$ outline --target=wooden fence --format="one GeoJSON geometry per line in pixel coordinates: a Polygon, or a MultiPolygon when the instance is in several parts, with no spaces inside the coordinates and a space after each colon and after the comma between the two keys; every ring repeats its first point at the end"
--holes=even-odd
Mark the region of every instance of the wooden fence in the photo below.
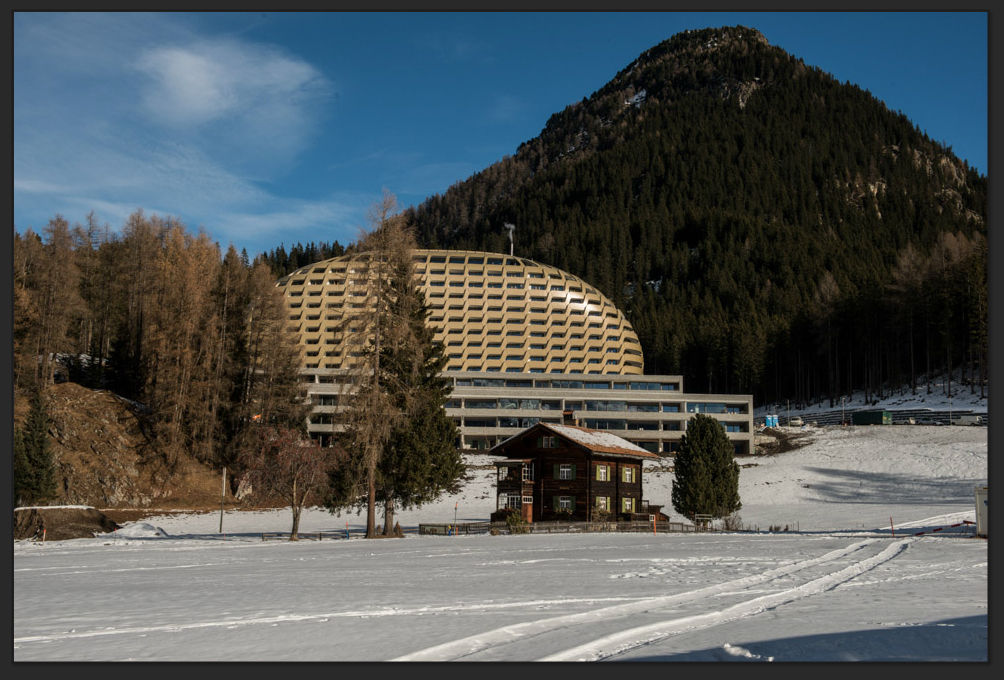
{"type": "MultiPolygon", "coordinates": [[[[347,539],[346,531],[318,531],[316,532],[298,532],[298,540],[319,540],[326,539],[330,540],[339,539],[347,539]]],[[[289,540],[290,536],[290,532],[261,532],[261,541],[274,540],[289,540]]]]}
{"type": "MultiPolygon", "coordinates": [[[[662,521],[654,523],[647,521],[592,522],[544,522],[526,523],[519,528],[520,533],[583,533],[606,532],[629,532],[682,533],[714,530],[709,528],[680,522],[662,521]]],[[[418,534],[423,535],[458,535],[490,533],[494,530],[500,533],[510,533],[510,529],[505,522],[474,522],[451,524],[420,524],[418,534]]]]}
{"type": "Polygon", "coordinates": [[[493,527],[498,527],[505,528],[505,523],[477,522],[471,522],[467,523],[445,524],[419,524],[418,535],[438,535],[481,534],[489,533],[493,527]]]}

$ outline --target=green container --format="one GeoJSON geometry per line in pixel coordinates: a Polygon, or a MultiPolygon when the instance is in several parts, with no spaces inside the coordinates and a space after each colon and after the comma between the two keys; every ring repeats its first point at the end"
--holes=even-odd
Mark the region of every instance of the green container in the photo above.
{"type": "Polygon", "coordinates": [[[853,425],[892,425],[892,419],[891,412],[884,410],[872,410],[870,411],[856,411],[851,414],[851,421],[853,425]]]}

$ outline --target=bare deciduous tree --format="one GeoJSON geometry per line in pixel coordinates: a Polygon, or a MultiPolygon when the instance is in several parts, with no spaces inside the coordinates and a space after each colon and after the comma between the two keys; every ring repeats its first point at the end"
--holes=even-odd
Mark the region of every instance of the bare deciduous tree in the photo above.
{"type": "Polygon", "coordinates": [[[344,457],[342,449],[335,447],[321,447],[291,428],[264,426],[258,428],[258,439],[257,446],[245,449],[239,460],[252,489],[252,495],[267,500],[282,498],[290,505],[292,513],[292,524],[290,540],[297,540],[302,509],[312,500],[319,500],[323,498],[328,483],[329,473],[344,457]]]}

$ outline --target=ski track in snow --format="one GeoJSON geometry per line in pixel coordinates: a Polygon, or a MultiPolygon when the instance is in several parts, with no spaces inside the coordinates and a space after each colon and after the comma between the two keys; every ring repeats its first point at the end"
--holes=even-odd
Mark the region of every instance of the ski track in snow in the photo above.
{"type": "MultiPolygon", "coordinates": [[[[435,661],[458,660],[487,648],[492,648],[555,631],[570,626],[625,617],[650,610],[684,603],[741,590],[772,581],[808,568],[836,560],[865,549],[878,539],[868,539],[832,551],[820,556],[715,585],[672,595],[655,597],[593,610],[504,626],[499,628],[413,652],[393,659],[395,661],[435,661]]],[[[725,610],[725,612],[780,595],[799,594],[785,602],[815,593],[802,590],[805,585],[776,594],[758,598],[725,610]]],[[[869,564],[876,558],[865,558],[835,573],[839,574],[856,569],[853,576],[866,570],[860,565],[869,564]]],[[[542,660],[576,660],[580,647],[576,648],[542,660]],[[571,659],[562,655],[572,653],[571,659]]],[[[721,612],[714,612],[711,616],[719,617],[710,625],[726,621],[721,612]]],[[[816,583],[833,577],[833,574],[809,582],[816,583]]],[[[593,643],[599,645],[601,650],[607,637],[593,643]]],[[[698,617],[687,617],[684,621],[703,618],[709,615],[698,617]]],[[[633,629],[623,633],[629,635],[640,629],[633,629]]],[[[595,658],[609,655],[600,651],[595,658]]],[[[612,639],[620,640],[622,634],[618,634],[612,639]]],[[[898,549],[882,561],[898,553],[898,549]]],[[[760,610],[767,608],[756,603],[760,610]]]]}
{"type": "Polygon", "coordinates": [[[86,638],[119,635],[147,634],[153,632],[176,632],[186,630],[213,628],[235,628],[239,626],[261,625],[318,620],[323,622],[333,618],[372,618],[388,616],[402,616],[469,611],[479,611],[572,604],[590,604],[631,599],[622,597],[578,598],[536,600],[500,603],[481,603],[465,605],[425,606],[405,608],[394,607],[368,610],[355,610],[307,614],[285,614],[269,616],[246,617],[209,621],[168,624],[152,626],[121,628],[110,627],[92,630],[79,631],[75,629],[63,632],[14,638],[14,645],[30,643],[42,643],[77,638],[86,638]]]}
{"type": "Polygon", "coordinates": [[[834,572],[789,589],[736,604],[721,610],[667,620],[634,628],[599,638],[591,642],[544,657],[539,661],[597,661],[609,658],[679,633],[702,629],[754,615],[775,607],[827,591],[901,554],[916,538],[907,538],[897,541],[877,554],[834,572]]]}

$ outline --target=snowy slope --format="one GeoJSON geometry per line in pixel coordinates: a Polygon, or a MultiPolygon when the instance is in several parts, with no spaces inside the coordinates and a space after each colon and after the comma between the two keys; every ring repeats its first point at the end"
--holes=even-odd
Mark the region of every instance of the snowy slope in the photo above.
{"type": "MultiPolygon", "coordinates": [[[[742,519],[761,533],[637,534],[422,537],[383,540],[261,541],[261,531],[289,531],[289,511],[226,513],[221,536],[218,513],[164,515],[133,523],[108,536],[43,544],[23,541],[14,544],[14,660],[685,660],[690,661],[987,660],[987,543],[948,526],[974,517],[972,487],[987,480],[987,428],[892,426],[806,429],[813,443],[783,455],[741,458],[742,519]],[[768,525],[787,525],[800,531],[766,533],[768,525]]],[[[462,492],[419,510],[399,513],[402,526],[459,519],[485,519],[494,506],[493,472],[487,455],[468,460],[477,467],[462,492]]],[[[301,531],[360,530],[365,518],[313,510],[304,513],[301,531]]],[[[646,464],[645,497],[668,505],[672,474],[664,467],[646,464]]]]}
{"type": "Polygon", "coordinates": [[[768,404],[755,404],[754,413],[757,419],[766,414],[777,414],[786,418],[788,415],[809,418],[816,414],[841,411],[842,407],[848,414],[856,410],[867,410],[880,409],[894,411],[917,409],[929,409],[936,412],[969,411],[976,413],[988,413],[988,400],[986,393],[981,397],[979,388],[962,385],[955,381],[949,381],[946,374],[931,379],[931,390],[928,394],[926,379],[919,379],[916,394],[907,386],[885,393],[880,400],[872,393],[867,400],[864,391],[853,392],[842,404],[839,397],[831,407],[828,399],[821,402],[802,405],[787,402],[768,404]]]}

